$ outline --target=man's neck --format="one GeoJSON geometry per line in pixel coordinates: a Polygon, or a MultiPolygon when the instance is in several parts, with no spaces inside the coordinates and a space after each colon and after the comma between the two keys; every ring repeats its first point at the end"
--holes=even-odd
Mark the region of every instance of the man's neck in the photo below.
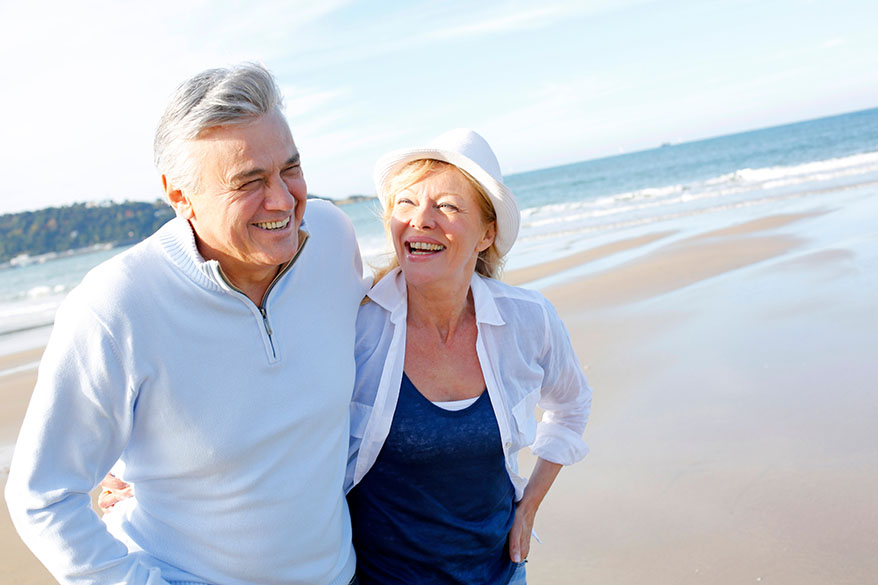
{"type": "Polygon", "coordinates": [[[219,264],[221,276],[233,288],[247,296],[256,306],[261,308],[265,296],[278,275],[297,258],[308,238],[308,234],[300,229],[298,233],[298,247],[294,256],[290,260],[279,265],[262,267],[243,263],[235,259],[229,258],[223,258],[218,254],[206,249],[202,241],[196,237],[196,245],[203,258],[216,260],[219,264]]]}
{"type": "Polygon", "coordinates": [[[277,276],[285,265],[275,267],[273,271],[268,272],[265,277],[258,279],[236,279],[229,276],[226,272],[222,270],[222,264],[219,270],[228,284],[248,297],[257,307],[261,307],[265,296],[271,285],[277,276]]]}

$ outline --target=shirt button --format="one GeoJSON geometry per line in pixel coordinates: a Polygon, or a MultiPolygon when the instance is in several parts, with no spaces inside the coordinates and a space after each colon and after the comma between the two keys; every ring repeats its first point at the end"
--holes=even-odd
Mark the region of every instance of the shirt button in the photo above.
{"type": "Polygon", "coordinates": [[[511,447],[511,442],[509,441],[508,440],[505,444],[505,446],[507,449],[511,447]]]}

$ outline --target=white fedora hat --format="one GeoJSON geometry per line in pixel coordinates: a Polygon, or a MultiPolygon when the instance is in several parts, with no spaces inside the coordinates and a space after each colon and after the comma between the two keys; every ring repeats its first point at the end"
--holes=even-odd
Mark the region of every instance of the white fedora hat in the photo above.
{"type": "Polygon", "coordinates": [[[465,171],[479,183],[488,195],[494,208],[497,219],[495,245],[501,256],[507,254],[517,237],[520,223],[520,214],[516,198],[510,189],[504,185],[498,161],[487,141],[474,131],[467,129],[456,129],[444,133],[423,147],[392,151],[380,157],[375,166],[374,181],[382,206],[386,205],[385,183],[393,177],[403,166],[412,161],[422,159],[432,159],[447,162],[465,171]]]}

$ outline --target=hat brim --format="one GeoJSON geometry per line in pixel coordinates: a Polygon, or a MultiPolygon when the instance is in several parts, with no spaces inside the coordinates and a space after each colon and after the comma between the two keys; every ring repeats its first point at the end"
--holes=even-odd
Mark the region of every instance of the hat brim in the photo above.
{"type": "Polygon", "coordinates": [[[465,171],[479,183],[487,194],[494,208],[496,216],[496,234],[494,244],[499,254],[504,257],[509,251],[517,238],[520,224],[520,213],[516,199],[511,190],[488,173],[478,164],[469,158],[457,152],[432,148],[396,150],[383,156],[375,164],[374,181],[382,208],[387,205],[384,185],[407,164],[413,161],[423,159],[432,159],[449,163],[465,171]]]}

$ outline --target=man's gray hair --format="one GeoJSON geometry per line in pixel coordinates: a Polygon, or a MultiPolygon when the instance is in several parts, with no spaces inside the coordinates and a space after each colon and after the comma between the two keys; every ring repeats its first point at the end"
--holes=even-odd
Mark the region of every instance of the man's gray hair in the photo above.
{"type": "Polygon", "coordinates": [[[154,160],[159,173],[167,176],[168,180],[178,188],[198,190],[199,173],[196,162],[192,158],[188,143],[196,139],[204,132],[217,126],[245,124],[276,110],[280,113],[283,106],[281,93],[273,77],[263,66],[252,63],[245,63],[229,68],[220,68],[203,71],[180,85],[172,97],[160,121],[154,140],[154,160]]]}

